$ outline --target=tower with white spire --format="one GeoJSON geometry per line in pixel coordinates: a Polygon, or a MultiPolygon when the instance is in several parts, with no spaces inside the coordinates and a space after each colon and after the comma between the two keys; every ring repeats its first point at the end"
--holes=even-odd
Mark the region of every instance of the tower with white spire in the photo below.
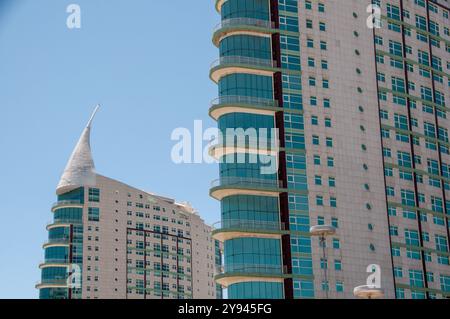
{"type": "Polygon", "coordinates": [[[189,205],[177,203],[172,199],[146,192],[96,173],[90,145],[90,136],[93,119],[99,108],[97,105],[83,132],[65,168],[56,190],[57,202],[52,206],[53,219],[48,225],[48,240],[43,246],[45,253],[45,259],[40,265],[42,273],[41,280],[37,285],[41,299],[143,299],[216,298],[220,292],[216,291],[214,281],[215,255],[219,253],[211,236],[211,229],[189,205]]]}

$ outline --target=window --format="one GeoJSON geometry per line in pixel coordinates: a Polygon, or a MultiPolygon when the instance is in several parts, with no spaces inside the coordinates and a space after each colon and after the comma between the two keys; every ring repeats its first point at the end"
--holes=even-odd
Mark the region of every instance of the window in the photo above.
{"type": "MultiPolygon", "coordinates": [[[[322,13],[325,12],[325,4],[321,3],[319,3],[318,6],[318,11],[322,13]]],[[[447,13],[447,19],[448,17],[448,11],[447,13]]]]}
{"type": "Polygon", "coordinates": [[[336,238],[333,238],[332,243],[333,249],[340,249],[340,240],[336,238]]]}
{"type": "Polygon", "coordinates": [[[342,269],[342,264],[341,260],[335,260],[334,263],[334,267],[336,271],[341,271],[342,269]]]}
{"type": "Polygon", "coordinates": [[[336,182],[334,177],[329,177],[329,181],[328,179],[329,183],[328,182],[329,186],[330,187],[334,187],[336,186],[336,182]]]}
{"type": "Polygon", "coordinates": [[[312,140],[313,145],[319,145],[320,143],[319,136],[315,135],[313,135],[312,140]]]}
{"type": "Polygon", "coordinates": [[[326,31],[326,24],[323,22],[319,22],[319,30],[322,31],[326,31]]]}
{"type": "Polygon", "coordinates": [[[334,197],[330,197],[330,206],[334,208],[338,207],[337,206],[337,199],[334,197]]]}
{"type": "Polygon", "coordinates": [[[100,209],[96,207],[89,207],[88,210],[88,219],[89,221],[93,221],[97,222],[99,221],[100,213],[100,209]]]}
{"type": "Polygon", "coordinates": [[[323,206],[324,203],[323,198],[322,196],[316,196],[316,205],[319,206],[323,206]]]}
{"type": "Polygon", "coordinates": [[[89,193],[89,202],[99,202],[100,200],[100,189],[96,188],[89,188],[88,195],[89,193]]]}
{"type": "Polygon", "coordinates": [[[334,167],[334,158],[332,157],[328,157],[327,160],[327,166],[330,167],[334,167]]]}
{"type": "Polygon", "coordinates": [[[410,284],[412,287],[416,287],[423,288],[424,286],[424,280],[422,271],[416,270],[409,270],[410,284]]]}
{"type": "Polygon", "coordinates": [[[314,165],[321,165],[321,160],[319,155],[314,155],[313,161],[314,159],[314,165]]]}
{"type": "Polygon", "coordinates": [[[318,175],[316,175],[315,178],[315,185],[320,185],[318,186],[322,185],[322,177],[318,175]]]}
{"type": "Polygon", "coordinates": [[[339,228],[338,219],[334,217],[331,219],[331,222],[332,226],[336,228],[336,229],[339,228]]]}
{"type": "Polygon", "coordinates": [[[416,246],[420,246],[419,238],[419,234],[418,231],[413,230],[405,229],[405,233],[404,231],[405,237],[405,242],[407,245],[416,246]]]}

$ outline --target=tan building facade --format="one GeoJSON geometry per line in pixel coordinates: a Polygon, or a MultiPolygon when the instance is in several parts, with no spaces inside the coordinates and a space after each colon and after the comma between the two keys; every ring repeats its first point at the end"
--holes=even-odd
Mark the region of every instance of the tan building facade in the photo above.
{"type": "Polygon", "coordinates": [[[211,236],[211,227],[205,224],[197,212],[188,204],[177,203],[172,199],[166,198],[149,193],[95,173],[89,146],[90,122],[82,136],[65,170],[57,189],[58,199],[52,209],[54,216],[53,221],[48,225],[49,239],[45,246],[45,261],[39,266],[42,270],[42,278],[38,286],[41,298],[124,299],[216,299],[216,287],[213,279],[216,253],[215,243],[211,236]]]}
{"type": "MultiPolygon", "coordinates": [[[[218,84],[219,97],[211,104],[210,115],[217,121],[220,130],[253,127],[257,130],[277,128],[279,133],[278,172],[269,176],[258,172],[259,165],[221,163],[220,180],[211,187],[211,195],[222,202],[222,229],[214,230],[214,237],[224,241],[224,271],[215,278],[227,288],[229,297],[241,298],[356,298],[354,288],[367,284],[368,265],[378,265],[380,270],[380,287],[385,298],[447,298],[450,291],[448,194],[450,182],[449,178],[448,101],[450,97],[450,13],[448,1],[408,0],[244,0],[217,0],[215,5],[222,18],[213,35],[213,42],[219,49],[220,57],[210,70],[211,80],[218,84]],[[320,244],[318,229],[328,229],[327,235],[320,244]],[[241,255],[241,246],[254,253],[251,257],[241,255]]],[[[234,154],[256,152],[236,148],[234,154]]]]}

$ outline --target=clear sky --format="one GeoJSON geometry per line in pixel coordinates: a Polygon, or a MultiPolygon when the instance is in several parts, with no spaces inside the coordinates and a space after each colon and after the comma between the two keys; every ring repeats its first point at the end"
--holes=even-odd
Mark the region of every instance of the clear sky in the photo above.
{"type": "Polygon", "coordinates": [[[177,165],[172,163],[170,153],[174,143],[170,138],[172,130],[178,127],[193,128],[195,118],[203,120],[205,127],[216,126],[208,116],[209,101],[217,96],[217,88],[208,77],[209,65],[219,54],[211,42],[212,29],[220,20],[212,0],[162,0],[0,0],[0,281],[0,298],[37,298],[38,292],[34,287],[40,276],[38,265],[43,259],[42,245],[48,236],[44,226],[52,219],[50,207],[56,199],[55,188],[72,150],[95,104],[101,103],[102,107],[95,120],[91,140],[95,164],[99,173],[145,190],[192,203],[209,224],[220,219],[219,203],[209,197],[210,182],[218,176],[218,166],[213,164],[177,165]],[[71,30],[66,27],[66,8],[71,2],[81,6],[81,30],[71,30]]]}

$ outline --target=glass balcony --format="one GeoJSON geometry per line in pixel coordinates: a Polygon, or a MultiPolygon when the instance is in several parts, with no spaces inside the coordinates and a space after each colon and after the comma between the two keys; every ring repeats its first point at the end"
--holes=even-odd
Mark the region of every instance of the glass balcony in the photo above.
{"type": "Polygon", "coordinates": [[[39,282],[36,283],[36,288],[39,289],[50,286],[51,287],[61,287],[63,288],[68,286],[67,283],[67,278],[58,278],[56,279],[43,279],[39,282]]]}
{"type": "Polygon", "coordinates": [[[227,219],[213,224],[213,230],[212,234],[214,238],[222,242],[233,238],[246,237],[271,238],[279,238],[286,229],[285,224],[278,221],[259,221],[255,220],[233,219],[227,219]]]}
{"type": "Polygon", "coordinates": [[[51,228],[58,227],[62,227],[67,226],[72,224],[75,225],[80,225],[82,224],[82,220],[76,219],[68,219],[65,218],[61,219],[56,219],[53,221],[49,221],[47,224],[46,229],[48,230],[51,228]]]}
{"type": "Polygon", "coordinates": [[[50,245],[54,245],[61,244],[68,245],[70,241],[70,239],[67,235],[67,237],[60,238],[56,238],[48,239],[48,241],[44,243],[44,247],[50,245]]]}
{"type": "Polygon", "coordinates": [[[217,283],[223,286],[227,287],[232,284],[245,281],[264,281],[264,277],[266,280],[283,282],[284,278],[284,275],[287,275],[287,267],[282,265],[277,265],[255,264],[246,263],[244,264],[230,264],[222,266],[216,266],[216,270],[215,279],[217,283]]]}
{"type": "Polygon", "coordinates": [[[215,180],[211,184],[211,188],[220,187],[232,187],[239,186],[253,188],[282,188],[283,186],[282,181],[271,179],[261,179],[242,177],[225,177],[215,180]]]}
{"type": "Polygon", "coordinates": [[[285,224],[278,221],[260,221],[256,220],[234,219],[227,219],[215,223],[213,226],[214,230],[227,229],[239,229],[267,231],[278,231],[285,230],[285,224]]]}
{"type": "Polygon", "coordinates": [[[223,197],[240,194],[256,195],[269,196],[278,196],[279,193],[282,192],[283,186],[283,182],[278,180],[272,179],[261,179],[242,177],[225,177],[215,180],[211,184],[210,195],[220,201],[223,197]]]}
{"type": "Polygon", "coordinates": [[[213,41],[215,45],[219,45],[220,40],[223,36],[227,34],[227,29],[230,33],[240,29],[244,31],[261,32],[265,34],[271,34],[275,28],[275,24],[273,22],[266,20],[250,18],[229,18],[231,19],[226,19],[214,27],[213,32],[213,41]]]}
{"type": "Polygon", "coordinates": [[[249,112],[256,114],[272,115],[276,112],[279,105],[278,101],[273,99],[269,99],[247,96],[240,96],[226,95],[217,98],[211,101],[210,107],[209,114],[213,119],[218,120],[220,116],[231,113],[244,111],[249,112]]]}
{"type": "Polygon", "coordinates": [[[257,58],[241,56],[224,56],[214,61],[211,65],[211,69],[221,66],[232,65],[246,65],[260,67],[275,68],[278,66],[277,62],[272,60],[266,59],[257,58]]]}
{"type": "Polygon", "coordinates": [[[54,211],[59,208],[68,207],[83,207],[83,204],[81,200],[63,200],[61,201],[56,202],[52,205],[52,209],[50,210],[54,211]]]}
{"type": "Polygon", "coordinates": [[[277,100],[261,98],[257,97],[246,96],[230,95],[224,95],[226,96],[221,96],[211,101],[211,108],[216,107],[222,105],[243,105],[250,106],[271,107],[280,107],[277,100]]]}
{"type": "Polygon", "coordinates": [[[46,258],[44,262],[41,262],[41,264],[68,264],[69,262],[69,260],[64,258],[46,258]]]}
{"type": "Polygon", "coordinates": [[[210,77],[214,82],[218,83],[221,77],[230,74],[244,70],[247,72],[251,72],[260,75],[273,76],[273,73],[277,71],[276,68],[278,68],[278,64],[275,60],[257,58],[241,56],[224,56],[214,61],[211,65],[210,77]]]}

